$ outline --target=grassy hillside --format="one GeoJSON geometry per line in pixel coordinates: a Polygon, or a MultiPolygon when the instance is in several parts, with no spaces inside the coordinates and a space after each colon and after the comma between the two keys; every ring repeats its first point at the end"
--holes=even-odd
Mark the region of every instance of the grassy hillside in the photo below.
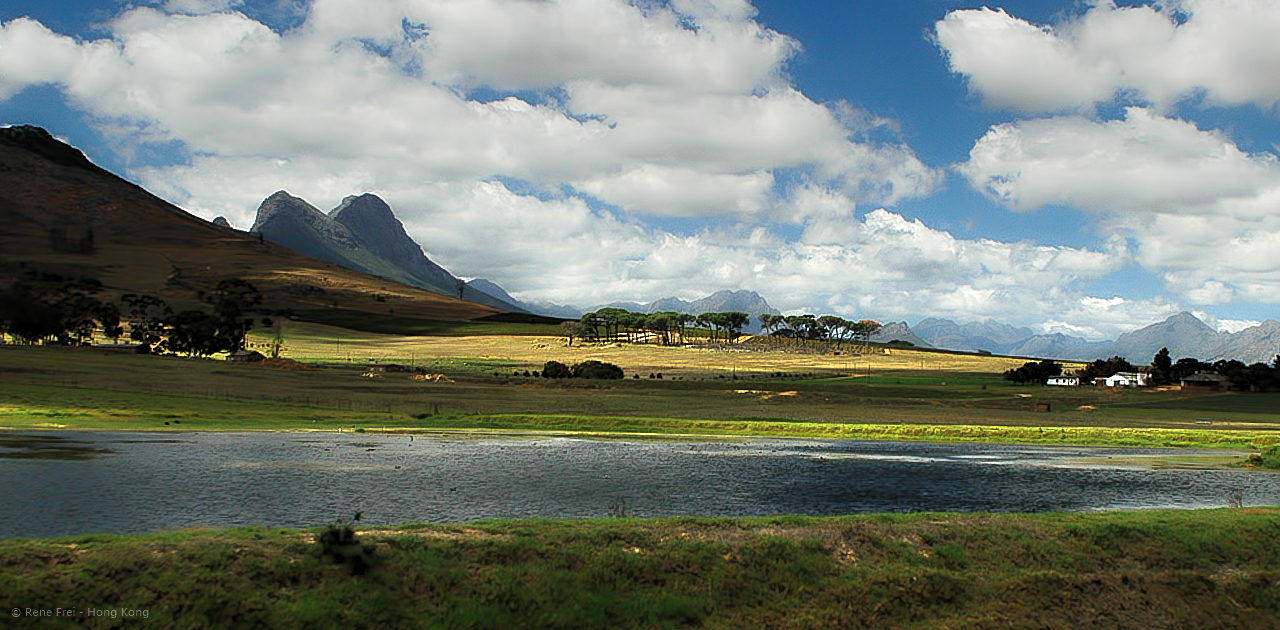
{"type": "Polygon", "coordinates": [[[1045,628],[1277,628],[1280,620],[1280,508],[1042,515],[932,514],[768,518],[478,522],[467,525],[419,525],[358,531],[359,541],[372,546],[372,568],[360,576],[323,554],[314,532],[255,529],[181,532],[140,536],[96,536],[0,542],[0,599],[20,610],[24,627],[66,627],[68,620],[27,617],[28,610],[72,609],[82,627],[389,628],[1045,628]],[[131,618],[102,616],[110,611],[133,611],[131,618]]]}

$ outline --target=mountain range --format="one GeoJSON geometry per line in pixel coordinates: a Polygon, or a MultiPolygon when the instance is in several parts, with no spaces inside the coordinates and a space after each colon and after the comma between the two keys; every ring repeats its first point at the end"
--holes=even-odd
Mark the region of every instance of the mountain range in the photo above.
{"type": "MultiPolygon", "coordinates": [[[[482,277],[464,282],[427,258],[422,248],[409,237],[389,206],[377,196],[368,193],[349,197],[326,215],[303,200],[281,191],[263,200],[251,231],[309,256],[396,281],[513,312],[576,319],[584,312],[572,306],[524,303],[495,283],[482,277]]],[[[1253,362],[1271,362],[1280,351],[1280,323],[1271,320],[1234,334],[1214,330],[1192,314],[1184,311],[1166,320],[1123,335],[1113,341],[1092,341],[1060,333],[1038,334],[1032,329],[989,320],[961,324],[948,319],[926,318],[912,326],[904,322],[888,322],[873,339],[882,342],[901,340],[923,347],[970,352],[985,351],[1002,355],[1086,361],[1120,355],[1135,363],[1147,363],[1161,347],[1168,347],[1175,358],[1188,357],[1209,361],[1225,358],[1253,362]]],[[[762,295],[750,290],[723,290],[693,302],[670,296],[646,303],[616,302],[585,309],[591,311],[610,306],[643,313],[670,311],[693,314],[730,311],[747,312],[752,318],[746,332],[759,332],[758,318],[761,313],[780,314],[762,295]]]]}
{"type": "Polygon", "coordinates": [[[1161,348],[1168,348],[1174,359],[1188,357],[1210,362],[1221,359],[1235,359],[1246,363],[1271,362],[1280,354],[1280,322],[1269,320],[1235,333],[1216,331],[1190,312],[1181,312],[1164,320],[1122,335],[1113,341],[1092,341],[1059,333],[1037,335],[1031,328],[1019,328],[991,320],[961,324],[945,319],[926,318],[912,327],[898,328],[887,335],[888,325],[875,339],[888,341],[890,335],[905,339],[903,332],[912,332],[930,346],[942,349],[965,351],[984,350],[1003,355],[1086,361],[1118,355],[1138,364],[1147,364],[1161,348]]]}

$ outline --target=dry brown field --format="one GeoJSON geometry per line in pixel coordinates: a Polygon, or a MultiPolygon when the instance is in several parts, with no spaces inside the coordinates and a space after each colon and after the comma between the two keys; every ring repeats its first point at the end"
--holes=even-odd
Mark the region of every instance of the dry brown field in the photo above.
{"type": "MultiPolygon", "coordinates": [[[[974,373],[997,374],[1026,363],[1026,359],[932,352],[901,348],[870,347],[870,351],[844,350],[833,352],[803,351],[768,339],[748,337],[731,344],[691,344],[684,346],[620,343],[569,344],[564,336],[523,336],[491,335],[456,337],[387,335],[356,332],[309,323],[290,321],[284,327],[284,355],[303,362],[381,362],[430,367],[433,361],[474,359],[495,364],[509,364],[510,369],[535,370],[552,360],[570,365],[591,359],[620,365],[629,374],[663,373],[664,378],[700,378],[722,376],[782,373],[858,376],[893,371],[936,371],[940,373],[974,373]]],[[[271,346],[271,330],[258,330],[251,337],[251,343],[260,350],[271,346]]]]}

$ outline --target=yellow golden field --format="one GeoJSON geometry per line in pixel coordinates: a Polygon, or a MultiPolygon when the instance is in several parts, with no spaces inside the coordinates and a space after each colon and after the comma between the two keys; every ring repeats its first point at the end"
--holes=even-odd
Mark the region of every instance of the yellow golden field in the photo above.
{"type": "MultiPolygon", "coordinates": [[[[835,353],[798,352],[781,345],[765,351],[749,337],[733,344],[714,346],[667,346],[621,343],[568,345],[566,337],[492,335],[457,337],[384,335],[357,332],[308,323],[285,322],[282,355],[304,362],[330,362],[334,361],[398,363],[429,366],[434,359],[474,359],[510,363],[513,368],[533,370],[552,360],[571,364],[593,359],[624,366],[629,373],[662,373],[666,377],[714,376],[738,373],[810,373],[858,375],[888,371],[928,371],[997,374],[1025,363],[1026,359],[942,353],[908,349],[872,347],[871,352],[843,351],[835,353]]],[[[271,330],[258,330],[251,335],[250,344],[261,351],[269,348],[272,342],[271,330]]]]}

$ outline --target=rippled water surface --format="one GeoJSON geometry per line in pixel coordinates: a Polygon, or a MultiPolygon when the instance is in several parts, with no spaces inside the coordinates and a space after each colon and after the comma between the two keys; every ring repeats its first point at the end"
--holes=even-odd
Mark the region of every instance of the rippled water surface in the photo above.
{"type": "Polygon", "coordinates": [[[366,523],[458,522],[487,518],[582,518],[607,516],[610,505],[624,501],[632,516],[689,515],[740,516],[787,514],[829,515],[881,511],[1038,511],[1223,506],[1238,492],[1247,504],[1280,504],[1280,475],[1239,471],[1147,470],[1104,465],[1108,455],[1192,454],[1188,451],[817,440],[745,440],[705,441],[571,439],[559,437],[442,437],[312,433],[166,434],[76,433],[6,435],[0,438],[0,481],[7,494],[0,506],[0,537],[143,532],[199,526],[315,526],[363,511],[366,523]],[[1085,457],[1102,457],[1103,465],[1080,464],[1085,457]]]}

